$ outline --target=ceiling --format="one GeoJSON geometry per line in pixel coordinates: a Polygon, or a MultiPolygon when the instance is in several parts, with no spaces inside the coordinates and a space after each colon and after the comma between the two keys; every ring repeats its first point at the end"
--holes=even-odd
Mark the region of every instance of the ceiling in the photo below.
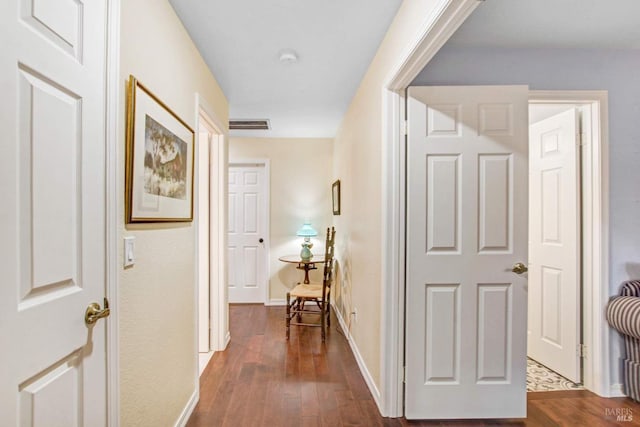
{"type": "Polygon", "coordinates": [[[362,78],[400,5],[401,0],[206,0],[169,0],[219,83],[228,100],[231,119],[270,119],[271,131],[230,131],[231,136],[287,137],[333,137],[362,78]],[[281,63],[279,58],[282,49],[293,49],[298,55],[298,63],[281,63]]]}
{"type": "MultiPolygon", "coordinates": [[[[222,88],[229,102],[230,119],[269,119],[271,131],[230,131],[231,136],[285,137],[333,137],[352,98],[387,29],[400,6],[401,0],[326,0],[318,2],[303,0],[169,0],[222,88]],[[297,63],[283,63],[278,59],[284,49],[293,49],[298,55],[297,63]]],[[[575,48],[640,49],[640,0],[485,0],[479,6],[446,44],[454,46],[522,48],[575,48]]]]}
{"type": "Polygon", "coordinates": [[[640,0],[486,0],[480,4],[448,42],[450,45],[459,46],[521,48],[593,48],[640,49],[640,0]]]}

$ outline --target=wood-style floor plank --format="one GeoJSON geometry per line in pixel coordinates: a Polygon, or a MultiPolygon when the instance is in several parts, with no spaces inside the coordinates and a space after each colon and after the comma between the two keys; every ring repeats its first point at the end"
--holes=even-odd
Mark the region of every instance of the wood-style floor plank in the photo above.
{"type": "Polygon", "coordinates": [[[336,328],[337,322],[334,318],[325,343],[321,341],[319,328],[292,327],[290,341],[285,339],[284,307],[267,307],[260,305],[231,305],[230,310],[231,341],[226,351],[215,353],[201,377],[200,400],[188,423],[189,427],[207,426],[262,427],[329,427],[352,426],[376,427],[477,426],[525,426],[529,427],[582,426],[590,427],[609,426],[631,427],[640,425],[640,405],[627,398],[603,399],[587,391],[568,391],[528,393],[528,418],[513,420],[441,420],[413,421],[381,417],[344,336],[336,328]],[[615,416],[623,410],[632,416],[632,421],[619,421],[615,416]]]}

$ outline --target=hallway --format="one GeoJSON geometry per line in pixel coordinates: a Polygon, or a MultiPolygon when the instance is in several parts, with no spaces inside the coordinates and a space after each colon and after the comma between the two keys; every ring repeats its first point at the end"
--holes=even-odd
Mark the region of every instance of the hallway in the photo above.
{"type": "Polygon", "coordinates": [[[230,305],[230,315],[231,341],[226,351],[215,354],[201,377],[200,401],[188,425],[193,426],[297,426],[378,425],[381,418],[344,337],[336,329],[337,321],[333,321],[324,347],[321,342],[319,328],[292,327],[290,343],[285,340],[284,307],[267,307],[260,305],[230,305]]]}
{"type": "Polygon", "coordinates": [[[296,328],[292,330],[290,343],[285,340],[284,307],[267,307],[260,305],[230,305],[231,341],[226,351],[215,354],[201,377],[200,400],[187,426],[262,426],[275,427],[328,426],[422,426],[445,425],[472,426],[505,425],[536,426],[579,425],[597,426],[602,425],[633,426],[640,413],[640,406],[629,399],[602,399],[587,391],[540,392],[528,394],[528,420],[417,422],[409,422],[403,419],[385,419],[380,416],[345,339],[336,329],[337,321],[333,321],[324,347],[320,340],[320,331],[316,328],[296,328]],[[634,422],[615,422],[615,410],[630,411],[634,416],[634,422]]]}

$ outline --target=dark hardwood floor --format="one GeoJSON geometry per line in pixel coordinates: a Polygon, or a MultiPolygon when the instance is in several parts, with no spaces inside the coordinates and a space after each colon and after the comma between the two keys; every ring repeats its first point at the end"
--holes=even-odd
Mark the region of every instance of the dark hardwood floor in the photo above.
{"type": "Polygon", "coordinates": [[[216,353],[201,377],[200,401],[189,421],[188,426],[222,426],[245,427],[249,426],[282,427],[393,426],[618,426],[640,426],[640,405],[629,399],[604,399],[586,391],[541,392],[528,394],[528,417],[524,420],[482,420],[412,421],[382,418],[379,413],[345,339],[336,328],[338,323],[334,319],[325,344],[321,342],[319,328],[292,327],[290,342],[285,340],[284,307],[265,307],[261,305],[231,305],[230,310],[231,341],[226,351],[216,353]],[[617,413],[631,415],[632,421],[615,422],[617,413]]]}

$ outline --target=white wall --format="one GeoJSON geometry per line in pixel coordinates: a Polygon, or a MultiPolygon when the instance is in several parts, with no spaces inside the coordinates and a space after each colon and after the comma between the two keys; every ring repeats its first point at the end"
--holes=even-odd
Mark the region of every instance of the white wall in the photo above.
{"type": "MultiPolygon", "coordinates": [[[[640,216],[637,211],[640,200],[640,129],[637,124],[640,107],[640,50],[552,49],[529,49],[477,48],[445,46],[414,80],[413,85],[528,84],[532,90],[607,90],[609,95],[610,211],[610,295],[616,295],[622,281],[640,278],[640,216]]],[[[621,343],[618,339],[614,339],[611,351],[612,371],[612,384],[620,381],[618,361],[621,343]]]]}
{"type": "MultiPolygon", "coordinates": [[[[284,255],[300,253],[302,238],[296,236],[296,232],[307,218],[319,233],[316,239],[311,239],[314,244],[313,253],[322,253],[326,228],[332,225],[331,187],[332,183],[333,140],[328,138],[231,138],[229,144],[229,162],[244,158],[264,158],[270,160],[270,254],[269,267],[270,299],[275,303],[285,299],[287,291],[294,287],[301,279],[303,273],[290,264],[285,264],[277,259],[284,255]]],[[[314,280],[321,280],[320,269],[311,272],[314,280]]]]}
{"type": "MultiPolygon", "coordinates": [[[[122,269],[119,275],[119,342],[121,426],[174,426],[198,386],[195,374],[197,369],[195,340],[196,326],[195,236],[193,223],[125,225],[123,212],[119,212],[119,259],[122,266],[122,236],[135,236],[136,263],[132,268],[122,269]]],[[[202,96],[224,124],[228,119],[228,108],[226,99],[167,0],[127,0],[122,2],[121,15],[120,125],[119,166],[119,199],[124,202],[125,93],[126,83],[131,73],[136,77],[194,129],[196,124],[195,103],[196,91],[202,96]]]]}

